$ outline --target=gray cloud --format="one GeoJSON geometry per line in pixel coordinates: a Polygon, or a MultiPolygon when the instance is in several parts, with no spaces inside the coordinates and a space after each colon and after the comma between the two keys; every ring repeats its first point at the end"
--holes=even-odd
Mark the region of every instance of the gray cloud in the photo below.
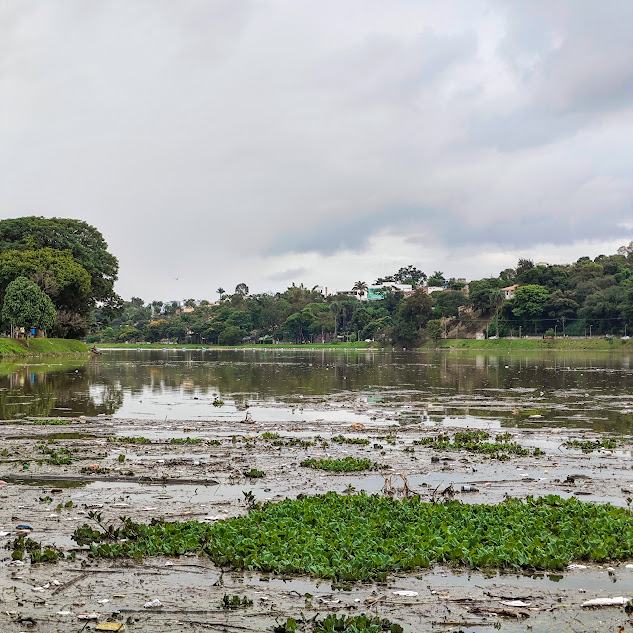
{"type": "Polygon", "coordinates": [[[266,279],[272,281],[287,282],[291,282],[295,280],[300,279],[304,276],[309,272],[307,268],[301,267],[297,267],[299,268],[294,268],[280,271],[266,276],[266,279]]]}
{"type": "Polygon", "coordinates": [[[82,0],[5,0],[0,7],[0,218],[31,214],[81,218],[100,228],[122,264],[118,289],[125,297],[145,293],[148,298],[213,297],[215,289],[246,282],[254,292],[288,280],[342,287],[361,276],[351,268],[360,261],[368,276],[384,274],[416,257],[458,265],[455,249],[461,244],[478,257],[466,265],[473,276],[499,264],[510,248],[536,248],[545,241],[585,250],[592,239],[604,250],[631,211],[633,172],[629,153],[633,140],[633,4],[626,0],[568,0],[513,3],[497,0],[434,2],[430,0],[309,0],[299,3],[288,0],[148,0],[87,3],[82,0]]]}

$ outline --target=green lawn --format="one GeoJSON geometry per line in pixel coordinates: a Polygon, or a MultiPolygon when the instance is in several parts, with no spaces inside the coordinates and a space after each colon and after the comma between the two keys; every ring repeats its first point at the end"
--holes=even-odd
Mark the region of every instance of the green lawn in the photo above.
{"type": "Polygon", "coordinates": [[[62,355],[71,353],[75,354],[88,352],[88,346],[81,341],[68,339],[38,338],[31,338],[27,349],[24,342],[7,338],[0,338],[0,356],[21,356],[23,357],[45,355],[62,355]]]}
{"type": "Polygon", "coordinates": [[[618,337],[611,339],[599,338],[590,338],[523,339],[508,339],[510,338],[480,340],[468,339],[447,339],[441,340],[436,343],[429,342],[425,347],[430,349],[439,348],[483,350],[566,350],[571,351],[575,350],[602,351],[633,351],[633,340],[622,340],[618,337]]]}

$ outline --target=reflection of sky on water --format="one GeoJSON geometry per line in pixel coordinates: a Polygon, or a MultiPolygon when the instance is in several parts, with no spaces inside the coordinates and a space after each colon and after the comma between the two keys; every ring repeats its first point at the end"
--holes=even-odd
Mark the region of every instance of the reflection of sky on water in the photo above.
{"type": "Polygon", "coordinates": [[[210,419],[240,421],[247,410],[258,421],[359,421],[369,424],[391,423],[496,428],[503,426],[571,426],[623,432],[633,432],[633,381],[629,355],[573,353],[495,352],[408,352],[301,350],[161,350],[141,351],[133,350],[105,351],[101,357],[89,360],[58,360],[28,364],[0,364],[0,417],[6,418],[109,414],[120,418],[183,420],[210,419]],[[224,401],[223,407],[211,406],[216,397],[224,401]]]}

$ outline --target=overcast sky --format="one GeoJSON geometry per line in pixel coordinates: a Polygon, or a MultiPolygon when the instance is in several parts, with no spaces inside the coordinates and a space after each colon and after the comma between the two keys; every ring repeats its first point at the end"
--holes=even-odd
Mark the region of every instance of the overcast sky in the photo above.
{"type": "Polygon", "coordinates": [[[116,290],[126,299],[214,298],[219,285],[230,291],[242,281],[254,292],[279,291],[294,282],[342,289],[393,272],[405,265],[471,279],[497,273],[523,257],[564,264],[584,255],[610,254],[633,238],[633,2],[629,0],[491,0],[487,1],[383,0],[0,0],[0,217],[40,215],[83,219],[100,229],[121,266],[116,290]]]}

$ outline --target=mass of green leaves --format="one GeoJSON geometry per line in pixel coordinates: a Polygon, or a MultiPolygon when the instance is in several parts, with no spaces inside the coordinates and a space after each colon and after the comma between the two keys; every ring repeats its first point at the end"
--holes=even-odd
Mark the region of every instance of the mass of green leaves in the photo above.
{"type": "Polygon", "coordinates": [[[337,436],[331,437],[331,441],[337,443],[353,444],[360,445],[367,445],[371,442],[365,438],[351,438],[342,436],[337,436]]]}
{"type": "Polygon", "coordinates": [[[2,308],[2,319],[8,324],[24,328],[28,332],[33,328],[48,330],[53,327],[56,314],[52,301],[37,285],[25,277],[19,276],[6,286],[2,308]]]}
{"type": "Polygon", "coordinates": [[[588,440],[571,440],[564,443],[565,448],[580,450],[584,453],[588,453],[603,448],[610,449],[614,449],[617,447],[618,443],[616,439],[606,438],[608,439],[588,440]]]}
{"type": "MultiPolygon", "coordinates": [[[[403,628],[399,625],[388,620],[377,616],[367,615],[363,614],[354,616],[328,614],[322,622],[317,619],[309,624],[309,628],[303,627],[299,630],[315,633],[382,633],[386,632],[391,633],[403,633],[403,628]]],[[[288,618],[285,623],[274,627],[273,633],[292,633],[297,631],[297,621],[293,618],[288,618]]]]}
{"type": "Polygon", "coordinates": [[[322,459],[318,460],[311,458],[302,461],[300,465],[305,467],[336,472],[348,472],[370,470],[376,470],[381,466],[368,459],[357,459],[349,456],[341,459],[322,459]]]}
{"type": "MultiPolygon", "coordinates": [[[[530,454],[529,450],[523,447],[516,442],[510,441],[512,436],[508,434],[497,435],[494,442],[488,442],[489,434],[484,431],[465,431],[455,433],[452,442],[449,434],[440,434],[436,436],[413,440],[413,444],[425,446],[438,450],[447,451],[458,451],[462,450],[474,453],[482,453],[494,458],[503,460],[508,459],[510,455],[525,456],[530,454]]],[[[536,449],[533,454],[537,455],[542,454],[541,449],[536,449]]]]}
{"type": "Polygon", "coordinates": [[[371,580],[387,573],[407,573],[436,564],[446,564],[476,568],[496,568],[560,570],[572,561],[591,561],[599,563],[616,560],[630,560],[633,556],[633,515],[626,509],[582,502],[575,498],[565,499],[552,495],[540,498],[510,499],[498,505],[472,505],[454,501],[443,503],[421,502],[418,496],[400,501],[375,495],[341,495],[331,492],[324,495],[287,499],[277,504],[267,503],[246,515],[219,521],[213,524],[191,521],[182,523],[153,519],[150,524],[139,524],[123,516],[121,526],[115,529],[100,522],[97,529],[85,524],[74,532],[73,539],[81,545],[88,544],[94,556],[109,557],[177,556],[190,552],[205,553],[218,565],[239,570],[254,570],[284,574],[301,574],[343,581],[371,580]]]}
{"type": "Polygon", "coordinates": [[[51,298],[57,313],[53,332],[55,336],[80,336],[86,332],[90,324],[91,312],[99,303],[102,315],[112,316],[121,301],[112,288],[118,274],[118,261],[107,249],[107,245],[100,232],[94,227],[80,220],[31,216],[0,220],[0,295],[3,295],[9,283],[18,277],[23,276],[34,282],[51,298]]]}
{"type": "Polygon", "coordinates": [[[12,560],[22,560],[25,553],[28,553],[32,564],[46,562],[56,562],[65,556],[58,550],[49,546],[43,547],[40,542],[24,536],[19,536],[7,545],[7,548],[12,550],[12,560]]]}

